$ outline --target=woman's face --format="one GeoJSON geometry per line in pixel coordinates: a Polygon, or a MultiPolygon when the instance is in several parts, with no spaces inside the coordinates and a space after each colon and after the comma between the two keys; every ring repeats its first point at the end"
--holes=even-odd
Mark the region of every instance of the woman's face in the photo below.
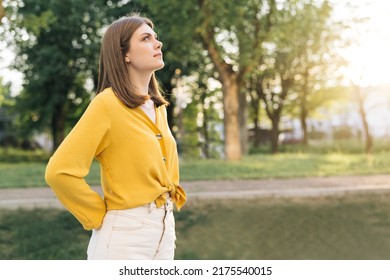
{"type": "Polygon", "coordinates": [[[163,55],[161,50],[162,44],[157,38],[156,34],[150,26],[146,24],[143,24],[135,31],[130,40],[130,46],[129,50],[126,54],[125,59],[126,62],[129,66],[131,71],[144,72],[146,73],[155,71],[160,69],[164,67],[163,55]]]}

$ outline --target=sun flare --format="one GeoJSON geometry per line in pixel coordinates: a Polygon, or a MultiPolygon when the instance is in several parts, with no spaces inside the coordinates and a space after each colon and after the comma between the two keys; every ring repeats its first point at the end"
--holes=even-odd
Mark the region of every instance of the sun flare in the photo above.
{"type": "MultiPolygon", "coordinates": [[[[357,43],[346,50],[346,57],[350,63],[346,71],[346,76],[353,82],[362,86],[372,86],[382,84],[390,83],[390,75],[388,70],[390,63],[390,32],[387,30],[390,25],[390,1],[379,0],[360,5],[354,16],[369,18],[367,22],[359,26],[354,39],[357,43]]],[[[367,1],[362,1],[362,3],[367,1]]]]}

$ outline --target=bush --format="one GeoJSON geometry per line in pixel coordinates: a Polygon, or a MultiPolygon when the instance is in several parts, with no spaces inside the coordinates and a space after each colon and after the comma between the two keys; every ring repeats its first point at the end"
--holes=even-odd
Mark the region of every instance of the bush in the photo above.
{"type": "Polygon", "coordinates": [[[0,148],[0,162],[14,163],[23,162],[47,162],[50,156],[50,154],[41,149],[37,150],[26,150],[11,148],[0,148]]]}

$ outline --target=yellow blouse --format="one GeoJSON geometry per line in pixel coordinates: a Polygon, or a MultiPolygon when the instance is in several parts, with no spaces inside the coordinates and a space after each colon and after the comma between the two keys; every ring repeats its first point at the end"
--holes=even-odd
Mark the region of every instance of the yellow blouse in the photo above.
{"type": "Polygon", "coordinates": [[[184,191],[179,185],[179,167],[176,143],[168,126],[165,106],[156,107],[156,123],[153,123],[140,107],[131,109],[124,105],[115,95],[111,88],[107,88],[93,99],[81,118],[50,159],[46,169],[45,179],[63,205],[78,219],[85,229],[100,228],[106,210],[134,208],[155,201],[158,207],[165,202],[166,197],[165,193],[169,193],[178,210],[182,207],[187,199],[184,191]],[[99,160],[101,172],[101,181],[104,197],[93,191],[84,179],[88,174],[93,158],[99,160]]]}

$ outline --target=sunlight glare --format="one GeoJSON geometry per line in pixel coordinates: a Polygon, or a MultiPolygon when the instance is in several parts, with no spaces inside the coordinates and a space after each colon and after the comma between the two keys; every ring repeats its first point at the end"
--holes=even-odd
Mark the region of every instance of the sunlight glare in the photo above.
{"type": "Polygon", "coordinates": [[[390,47],[390,33],[388,30],[388,26],[390,26],[390,1],[378,0],[365,5],[361,5],[357,12],[359,16],[365,16],[371,18],[361,29],[357,31],[359,38],[357,38],[357,45],[351,47],[346,54],[346,57],[349,61],[349,66],[346,72],[347,77],[356,84],[364,87],[367,86],[372,86],[389,83],[390,82],[388,69],[390,64],[390,57],[389,53],[390,47]]]}

